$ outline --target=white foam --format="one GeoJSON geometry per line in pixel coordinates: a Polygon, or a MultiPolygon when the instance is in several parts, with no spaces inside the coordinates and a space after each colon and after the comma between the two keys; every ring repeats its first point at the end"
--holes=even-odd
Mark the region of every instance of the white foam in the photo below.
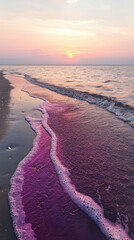
{"type": "Polygon", "coordinates": [[[6,149],[11,150],[12,148],[10,146],[6,149]]]}

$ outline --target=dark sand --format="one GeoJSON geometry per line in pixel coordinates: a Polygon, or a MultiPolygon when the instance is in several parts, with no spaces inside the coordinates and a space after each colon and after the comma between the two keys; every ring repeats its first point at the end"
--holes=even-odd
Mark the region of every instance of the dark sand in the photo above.
{"type": "Polygon", "coordinates": [[[9,125],[7,121],[7,119],[9,111],[10,92],[13,87],[11,85],[8,80],[4,78],[3,74],[0,71],[0,140],[2,139],[6,132],[9,127],[9,125]]]}
{"type": "MultiPolygon", "coordinates": [[[[4,171],[2,163],[4,159],[3,158],[2,149],[0,148],[0,192],[0,239],[4,240],[5,239],[16,239],[14,235],[13,229],[12,227],[10,215],[8,205],[8,198],[7,200],[8,190],[7,183],[2,180],[4,180],[3,175],[4,177],[4,171]],[[7,235],[7,231],[11,232],[9,238],[7,235]]],[[[10,124],[8,120],[9,111],[10,93],[11,89],[13,89],[13,88],[7,79],[5,79],[1,71],[0,74],[0,140],[4,139],[3,138],[10,126],[10,124]]]]}

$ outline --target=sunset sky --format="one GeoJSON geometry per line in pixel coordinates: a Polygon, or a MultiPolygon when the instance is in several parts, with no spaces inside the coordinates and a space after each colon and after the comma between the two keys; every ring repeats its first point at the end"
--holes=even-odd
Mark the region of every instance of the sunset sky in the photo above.
{"type": "Polygon", "coordinates": [[[134,0],[53,0],[0,0],[0,64],[66,64],[108,64],[112,63],[116,64],[120,63],[127,64],[134,64],[134,0]]]}

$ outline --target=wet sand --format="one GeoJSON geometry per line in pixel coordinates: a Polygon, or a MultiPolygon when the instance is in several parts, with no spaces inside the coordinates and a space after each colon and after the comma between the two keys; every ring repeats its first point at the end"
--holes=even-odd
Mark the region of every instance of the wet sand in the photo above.
{"type": "MultiPolygon", "coordinates": [[[[1,143],[0,145],[0,239],[4,240],[5,239],[16,239],[14,234],[11,222],[11,220],[8,205],[8,197],[7,199],[8,191],[8,185],[6,180],[7,176],[7,173],[5,173],[5,168],[2,161],[7,159],[3,159],[3,155],[2,153],[3,149],[1,148],[1,143]],[[11,232],[10,233],[10,238],[7,238],[7,231],[11,232]]],[[[13,88],[8,80],[5,78],[3,73],[1,71],[0,73],[0,144],[2,141],[2,140],[6,134],[10,127],[10,123],[8,120],[10,108],[9,110],[10,95],[10,92],[13,88]]]]}
{"type": "Polygon", "coordinates": [[[7,119],[9,111],[10,92],[13,87],[11,85],[8,80],[4,78],[4,76],[1,71],[0,74],[0,140],[2,139],[6,132],[9,127],[9,122],[8,124],[7,119]]]}
{"type": "Polygon", "coordinates": [[[0,240],[17,240],[13,229],[8,200],[8,194],[10,187],[10,179],[15,171],[19,162],[25,157],[32,148],[33,140],[35,138],[35,134],[32,130],[27,122],[26,123],[25,117],[32,107],[41,102],[38,100],[29,101],[29,97],[27,93],[22,92],[21,89],[23,85],[23,81],[14,76],[9,78],[10,82],[7,80],[9,76],[3,75],[0,71],[0,240]]]}

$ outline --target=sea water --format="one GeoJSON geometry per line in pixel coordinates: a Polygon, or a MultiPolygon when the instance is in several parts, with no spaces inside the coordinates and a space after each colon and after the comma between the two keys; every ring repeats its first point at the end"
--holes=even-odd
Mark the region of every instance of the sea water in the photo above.
{"type": "Polygon", "coordinates": [[[32,151],[20,163],[11,181],[11,190],[9,195],[10,205],[16,233],[19,239],[91,239],[91,240],[110,239],[121,240],[134,239],[134,217],[133,210],[134,200],[133,196],[134,170],[133,160],[134,148],[134,108],[133,96],[134,88],[134,73],[133,66],[3,66],[2,69],[13,74],[21,74],[25,79],[36,87],[32,91],[32,87],[23,87],[23,91],[27,92],[33,97],[39,97],[43,99],[43,103],[35,108],[42,113],[42,118],[37,119],[27,116],[27,120],[33,129],[37,134],[32,151]],[[52,101],[50,96],[47,100],[46,88],[61,95],[66,95],[65,100],[52,101]],[[87,222],[91,218],[97,225],[87,222]],[[82,212],[87,215],[82,217],[82,212]],[[84,224],[82,224],[84,218],[84,224]]]}
{"type": "Polygon", "coordinates": [[[14,73],[25,74],[29,75],[33,78],[37,78],[42,82],[51,84],[62,87],[66,87],[81,91],[86,91],[90,93],[94,93],[116,99],[122,103],[130,105],[134,107],[134,66],[130,65],[126,66],[127,65],[70,65],[72,66],[64,65],[14,65],[10,66],[6,65],[2,65],[1,69],[10,71],[10,73],[14,73]]]}

